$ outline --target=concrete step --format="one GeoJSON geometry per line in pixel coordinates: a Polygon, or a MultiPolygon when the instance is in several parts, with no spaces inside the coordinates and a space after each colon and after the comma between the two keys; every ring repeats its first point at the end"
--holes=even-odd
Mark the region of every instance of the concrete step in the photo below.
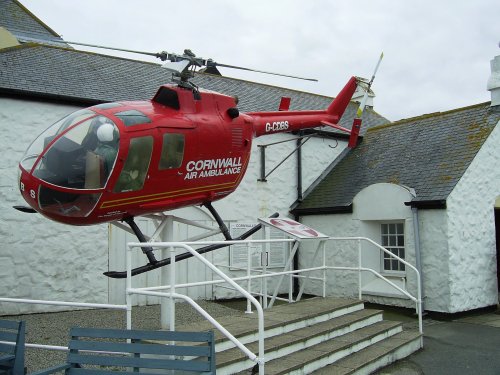
{"type": "MultiPolygon", "coordinates": [[[[398,322],[380,321],[369,326],[361,328],[347,334],[324,341],[318,344],[307,347],[283,357],[268,361],[266,356],[265,373],[269,375],[288,374],[309,374],[324,367],[342,359],[353,353],[377,343],[402,331],[402,324],[398,322]]],[[[249,373],[251,367],[237,373],[241,375],[249,373]]],[[[227,373],[222,370],[221,374],[227,373]]],[[[219,375],[219,367],[217,371],[219,375]]]]}
{"type": "MultiPolygon", "coordinates": [[[[278,305],[270,309],[264,311],[265,315],[264,322],[265,336],[266,340],[271,337],[296,330],[343,316],[364,309],[364,304],[358,300],[335,298],[312,298],[295,303],[278,305]]],[[[225,327],[228,331],[245,345],[258,340],[258,313],[247,314],[236,310],[233,315],[217,319],[219,323],[225,327]]],[[[216,350],[218,352],[234,348],[234,344],[230,341],[219,331],[215,330],[216,350]]],[[[202,331],[215,328],[207,321],[191,324],[187,326],[178,326],[175,330],[184,331],[202,331]]]]}
{"type": "MultiPolygon", "coordinates": [[[[364,304],[358,300],[318,297],[294,303],[278,305],[264,311],[265,341],[265,374],[368,374],[394,361],[405,357],[422,347],[422,339],[420,333],[403,331],[401,322],[383,321],[382,312],[378,310],[364,309],[364,304]]],[[[217,371],[218,375],[235,374],[251,374],[253,369],[258,371],[255,362],[251,361],[222,334],[216,330],[217,371]]],[[[256,313],[250,314],[235,310],[233,315],[217,319],[223,326],[258,356],[258,317],[256,313]]],[[[180,331],[202,331],[215,328],[207,321],[175,328],[180,331]]]]}
{"type": "Polygon", "coordinates": [[[312,375],[367,375],[372,373],[377,370],[406,357],[422,348],[422,335],[417,331],[407,331],[405,330],[381,341],[375,345],[366,348],[352,354],[332,364],[313,372],[312,375]]]}
{"type": "MultiPolygon", "coordinates": [[[[265,339],[265,355],[266,361],[268,361],[291,354],[313,345],[319,344],[327,340],[338,337],[378,322],[382,321],[382,311],[365,309],[357,311],[329,320],[298,329],[265,339]]],[[[237,348],[233,348],[217,353],[217,365],[218,373],[223,374],[236,372],[244,368],[251,368],[256,364],[251,361],[237,348]]],[[[258,353],[258,341],[247,343],[247,347],[254,353],[258,353]]]]}

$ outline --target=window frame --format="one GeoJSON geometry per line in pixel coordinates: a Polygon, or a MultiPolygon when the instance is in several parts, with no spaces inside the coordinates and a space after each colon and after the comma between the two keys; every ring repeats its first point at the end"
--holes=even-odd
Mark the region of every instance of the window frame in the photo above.
{"type": "MultiPolygon", "coordinates": [[[[406,227],[404,221],[388,221],[386,222],[381,222],[379,227],[380,235],[380,244],[390,252],[406,261],[406,227]],[[384,226],[386,226],[386,230],[384,232],[384,226]]],[[[383,274],[392,275],[405,276],[407,268],[405,264],[398,261],[381,250],[380,259],[381,264],[380,268],[383,274]],[[386,268],[386,261],[389,261],[389,268],[386,268]],[[393,268],[394,266],[393,262],[397,263],[397,269],[393,268]]]]}

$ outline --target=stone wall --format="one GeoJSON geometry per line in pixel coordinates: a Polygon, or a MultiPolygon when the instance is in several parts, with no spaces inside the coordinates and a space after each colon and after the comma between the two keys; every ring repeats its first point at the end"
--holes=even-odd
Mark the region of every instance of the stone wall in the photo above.
{"type": "MultiPolygon", "coordinates": [[[[0,165],[0,209],[2,220],[0,235],[2,242],[0,246],[0,295],[4,297],[102,303],[107,303],[107,280],[102,274],[107,268],[107,225],[88,227],[75,227],[53,222],[37,214],[22,213],[11,207],[15,205],[26,205],[18,190],[18,164],[29,145],[43,130],[62,117],[79,108],[74,106],[49,104],[41,102],[0,98],[0,124],[3,134],[0,138],[2,154],[0,165]]],[[[0,315],[69,309],[39,305],[0,303],[0,315]]]]}
{"type": "Polygon", "coordinates": [[[450,312],[456,312],[494,305],[498,303],[496,259],[496,248],[494,210],[495,201],[500,195],[500,154],[499,150],[500,140],[500,127],[498,123],[447,200],[450,284],[450,312]]]}

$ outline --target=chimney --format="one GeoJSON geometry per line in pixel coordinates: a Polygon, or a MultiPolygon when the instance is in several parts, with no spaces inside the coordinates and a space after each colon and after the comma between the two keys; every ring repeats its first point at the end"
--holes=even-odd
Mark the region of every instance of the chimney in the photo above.
{"type": "Polygon", "coordinates": [[[491,74],[488,80],[487,88],[491,93],[491,107],[500,106],[500,56],[496,56],[490,61],[491,67],[491,74]]]}

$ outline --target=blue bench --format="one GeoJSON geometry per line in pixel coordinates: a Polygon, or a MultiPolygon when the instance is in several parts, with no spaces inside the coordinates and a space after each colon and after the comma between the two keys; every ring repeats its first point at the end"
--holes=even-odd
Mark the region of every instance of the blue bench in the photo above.
{"type": "Polygon", "coordinates": [[[24,375],[25,371],[24,369],[25,339],[25,321],[18,321],[0,320],[0,374],[19,375],[24,375]],[[1,342],[9,342],[9,344],[3,343],[1,342]]]}
{"type": "Polygon", "coordinates": [[[67,358],[66,363],[31,374],[42,375],[64,370],[66,374],[115,374],[132,369],[136,373],[147,373],[141,370],[163,370],[181,370],[189,373],[216,374],[214,334],[210,331],[202,332],[157,331],[110,329],[78,328],[72,328],[70,332],[69,352],[67,358]],[[175,340],[175,344],[170,343],[175,340]]]}

